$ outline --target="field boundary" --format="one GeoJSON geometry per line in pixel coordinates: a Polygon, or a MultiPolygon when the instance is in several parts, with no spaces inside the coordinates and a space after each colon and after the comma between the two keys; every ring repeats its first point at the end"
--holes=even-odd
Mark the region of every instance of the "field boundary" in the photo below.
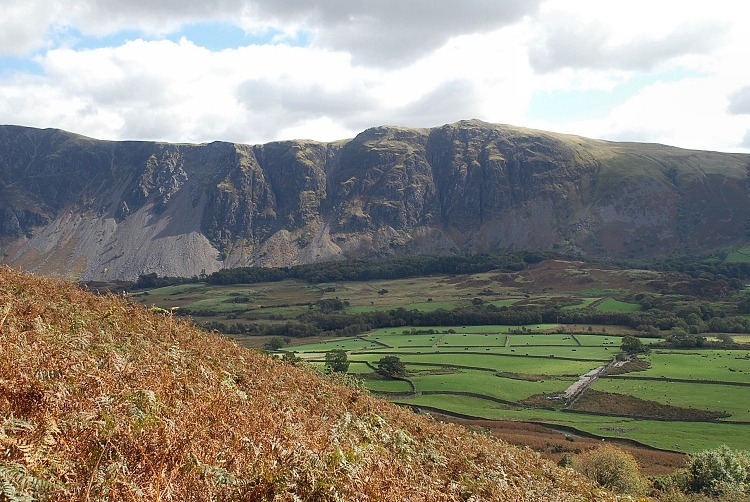
{"type": "Polygon", "coordinates": [[[665,452],[681,454],[685,454],[684,452],[676,450],[655,447],[632,439],[613,436],[609,436],[599,435],[578,429],[574,427],[548,422],[528,420],[503,420],[491,419],[454,412],[431,406],[414,405],[406,403],[395,403],[401,406],[410,407],[416,413],[421,413],[425,411],[431,414],[436,414],[459,419],[468,420],[488,421],[497,423],[508,422],[519,422],[539,425],[549,429],[564,433],[568,432],[575,435],[591,439],[601,440],[606,442],[626,444],[651,450],[665,452]]]}
{"type": "Polygon", "coordinates": [[[750,387],[750,383],[746,382],[735,382],[727,381],[688,379],[664,377],[656,377],[638,376],[626,375],[605,375],[600,378],[623,379],[630,380],[653,381],[694,384],[711,385],[724,385],[731,386],[750,387]]]}
{"type": "MultiPolygon", "coordinates": [[[[418,395],[417,391],[416,386],[412,380],[407,377],[397,376],[390,376],[391,379],[396,380],[404,381],[408,383],[411,387],[412,391],[411,395],[418,395]]],[[[372,364],[368,361],[364,361],[365,364],[377,374],[379,374],[378,368],[377,368],[372,364]]]]}
{"type": "Polygon", "coordinates": [[[574,358],[565,356],[547,355],[548,356],[540,355],[508,354],[487,352],[455,351],[416,352],[381,351],[363,350],[356,353],[360,355],[371,355],[384,354],[401,356],[406,355],[452,355],[465,354],[507,357],[533,358],[538,359],[554,359],[570,361],[587,362],[597,362],[606,363],[610,361],[610,358],[604,359],[574,358]]]}

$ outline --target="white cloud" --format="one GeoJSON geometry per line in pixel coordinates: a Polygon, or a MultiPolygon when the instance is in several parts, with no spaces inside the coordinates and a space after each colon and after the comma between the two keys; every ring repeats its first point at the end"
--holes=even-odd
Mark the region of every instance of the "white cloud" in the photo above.
{"type": "Polygon", "coordinates": [[[729,106],[729,112],[733,114],[750,114],[750,85],[748,85],[731,94],[729,106]]]}
{"type": "Polygon", "coordinates": [[[566,68],[637,70],[650,70],[668,61],[688,55],[706,55],[713,51],[720,43],[727,25],[726,20],[716,17],[712,7],[702,4],[698,10],[694,5],[669,1],[657,2],[638,0],[627,2],[605,2],[552,0],[546,3],[539,17],[537,34],[530,47],[530,60],[534,69],[541,73],[552,72],[566,68]]]}
{"type": "Polygon", "coordinates": [[[0,18],[0,55],[21,55],[26,54],[42,46],[50,24],[54,18],[54,2],[50,1],[31,2],[27,0],[5,0],[3,7],[3,14],[0,18]]]}
{"type": "Polygon", "coordinates": [[[745,148],[749,151],[750,151],[750,128],[745,134],[741,143],[741,146],[745,148]]]}
{"type": "Polygon", "coordinates": [[[0,60],[0,123],[62,128],[105,139],[141,139],[199,142],[221,140],[255,143],[297,137],[325,140],[352,136],[367,127],[385,124],[427,127],[469,118],[550,129],[612,139],[657,141],[687,147],[727,150],[748,149],[750,77],[744,62],[750,59],[750,33],[732,0],[715,0],[711,4],[679,1],[517,0],[498,2],[471,0],[460,3],[430,0],[326,0],[181,0],[131,0],[125,8],[114,0],[7,0],[0,23],[0,55],[32,54],[40,72],[24,73],[23,65],[4,71],[0,60]],[[180,26],[206,21],[226,22],[262,36],[269,43],[212,51],[180,36],[180,26]],[[576,99],[583,107],[594,91],[596,113],[564,115],[571,107],[548,104],[551,99],[576,99]],[[87,36],[117,35],[100,41],[87,36]]]}
{"type": "Polygon", "coordinates": [[[188,23],[216,20],[232,22],[240,21],[246,29],[259,32],[271,30],[292,34],[303,31],[309,34],[315,46],[336,51],[344,50],[352,54],[357,63],[379,66],[393,66],[407,64],[441,46],[452,36],[481,31],[489,31],[511,24],[536,11],[541,0],[505,0],[501,2],[488,2],[484,0],[464,0],[459,6],[453,2],[428,0],[382,0],[375,2],[368,0],[331,0],[314,2],[298,0],[169,0],[157,2],[150,0],[131,0],[125,5],[116,0],[9,0],[8,15],[0,23],[1,40],[9,43],[0,47],[0,53],[16,54],[43,46],[45,38],[56,28],[73,27],[88,35],[105,35],[128,29],[140,30],[146,34],[165,35],[188,23]]]}
{"type": "Polygon", "coordinates": [[[656,142],[688,148],[712,150],[717,149],[717,145],[723,145],[722,150],[736,150],[741,147],[743,130],[742,119],[728,118],[725,112],[727,91],[721,82],[711,78],[692,78],[674,82],[658,82],[644,88],[635,96],[614,108],[603,118],[566,124],[540,123],[541,127],[593,137],[622,141],[635,141],[656,142]]]}

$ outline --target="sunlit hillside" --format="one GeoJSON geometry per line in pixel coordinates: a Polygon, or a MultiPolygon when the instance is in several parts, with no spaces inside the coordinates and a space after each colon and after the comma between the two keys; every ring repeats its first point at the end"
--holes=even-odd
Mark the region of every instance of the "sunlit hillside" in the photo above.
{"type": "Polygon", "coordinates": [[[371,396],[350,382],[323,377],[309,369],[295,366],[240,347],[216,335],[201,331],[163,312],[154,312],[114,296],[94,296],[68,283],[23,275],[2,267],[0,279],[0,499],[103,500],[605,500],[609,497],[569,469],[560,469],[537,456],[455,426],[439,423],[371,396]]]}

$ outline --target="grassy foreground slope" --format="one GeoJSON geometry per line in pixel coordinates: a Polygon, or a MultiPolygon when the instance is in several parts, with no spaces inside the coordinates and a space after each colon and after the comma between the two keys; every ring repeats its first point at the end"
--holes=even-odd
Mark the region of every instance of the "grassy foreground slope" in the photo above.
{"type": "Polygon", "coordinates": [[[355,386],[322,378],[312,370],[294,367],[195,328],[171,316],[155,313],[114,296],[99,297],[82,291],[72,284],[23,275],[5,267],[0,270],[0,499],[26,496],[56,500],[557,500],[606,500],[610,498],[570,470],[560,469],[537,456],[455,426],[435,422],[375,398],[355,386]]]}

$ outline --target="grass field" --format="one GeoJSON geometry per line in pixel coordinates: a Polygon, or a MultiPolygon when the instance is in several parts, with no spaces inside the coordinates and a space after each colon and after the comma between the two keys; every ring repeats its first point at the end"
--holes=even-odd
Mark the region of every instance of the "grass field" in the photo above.
{"type": "Polygon", "coordinates": [[[746,247],[729,252],[726,258],[726,261],[732,263],[750,263],[750,247],[746,247]]]}
{"type": "Polygon", "coordinates": [[[592,387],[597,390],[625,395],[636,396],[642,399],[687,408],[693,408],[710,411],[726,412],[730,416],[722,420],[731,421],[750,421],[750,387],[715,384],[700,384],[688,382],[634,380],[619,378],[601,378],[592,387]]]}
{"type": "MultiPolygon", "coordinates": [[[[730,350],[654,350],[644,357],[651,365],[646,370],[598,379],[592,389],[613,394],[623,407],[609,410],[613,416],[568,411],[551,401],[542,407],[526,405],[524,401],[535,396],[559,395],[586,373],[609,362],[620,350],[621,337],[605,334],[581,333],[556,333],[558,325],[530,326],[462,326],[425,328],[379,329],[356,338],[344,338],[293,347],[299,356],[323,361],[323,351],[335,348],[347,349],[351,363],[349,372],[363,378],[365,386],[375,392],[390,394],[396,402],[479,418],[534,421],[561,425],[599,436],[635,440],[655,447],[686,452],[695,452],[727,443],[736,448],[750,448],[750,386],[730,385],[734,383],[750,383],[750,351],[730,350]],[[647,402],[675,407],[689,415],[697,410],[724,412],[730,416],[717,421],[654,420],[634,417],[627,402],[630,395],[647,402]],[[385,355],[397,355],[406,366],[408,376],[418,393],[410,396],[411,388],[406,381],[385,379],[374,373],[367,363],[374,365],[385,355]]],[[[645,345],[658,339],[643,338],[645,345]]]]}
{"type": "Polygon", "coordinates": [[[596,309],[601,311],[610,312],[636,312],[641,310],[641,306],[638,304],[625,302],[617,300],[613,298],[607,298],[602,301],[596,305],[596,309]]]}
{"type": "Polygon", "coordinates": [[[561,425],[606,438],[629,439],[658,448],[684,452],[696,452],[726,444],[733,448],[750,450],[750,437],[747,426],[723,423],[657,421],[579,414],[535,408],[514,408],[488,400],[458,395],[421,395],[407,398],[401,397],[394,399],[395,402],[411,406],[437,408],[465,415],[497,420],[518,420],[561,425]]]}
{"type": "Polygon", "coordinates": [[[695,351],[675,351],[655,350],[648,356],[652,366],[644,371],[638,372],[636,376],[693,380],[704,380],[718,382],[739,382],[750,383],[750,351],[707,350],[695,351]]]}
{"type": "MultiPolygon", "coordinates": [[[[662,448],[692,452],[726,443],[736,448],[750,448],[750,425],[730,422],[750,422],[750,388],[730,384],[750,384],[750,350],[679,350],[653,349],[646,357],[648,369],[599,379],[591,390],[615,394],[614,404],[606,411],[616,416],[566,410],[564,404],[545,398],[562,392],[590,370],[607,365],[619,353],[623,334],[638,334],[634,328],[611,325],[578,325],[540,324],[533,325],[441,326],[403,326],[378,329],[355,336],[331,338],[321,337],[292,339],[288,349],[323,370],[325,351],[345,349],[351,362],[349,372],[361,378],[367,388],[402,403],[435,408],[469,416],[493,419],[526,420],[563,425],[598,436],[631,439],[662,448]],[[691,409],[724,412],[731,416],[715,422],[635,419],[631,400],[634,396],[655,407],[671,405],[689,414],[691,409]],[[409,396],[413,389],[407,381],[388,379],[376,374],[371,366],[386,355],[395,355],[403,361],[418,393],[409,396]]],[[[467,275],[440,275],[397,280],[311,284],[296,280],[237,286],[190,284],[154,289],[136,298],[143,303],[169,309],[175,306],[190,312],[196,322],[265,323],[274,326],[310,312],[320,313],[325,300],[341,300],[342,315],[398,309],[423,312],[473,308],[478,305],[521,309],[531,305],[568,312],[627,314],[641,313],[644,290],[652,305],[664,310],[694,309],[695,298],[665,290],[664,276],[649,270],[609,270],[576,262],[549,260],[520,273],[491,272],[467,275]]],[[[732,314],[734,307],[723,300],[711,301],[700,306],[732,314]]],[[[244,345],[261,347],[271,336],[238,338],[244,345]]],[[[750,334],[731,335],[736,343],[750,343],[750,334]]],[[[658,342],[660,338],[640,338],[644,346],[658,342]]]]}

